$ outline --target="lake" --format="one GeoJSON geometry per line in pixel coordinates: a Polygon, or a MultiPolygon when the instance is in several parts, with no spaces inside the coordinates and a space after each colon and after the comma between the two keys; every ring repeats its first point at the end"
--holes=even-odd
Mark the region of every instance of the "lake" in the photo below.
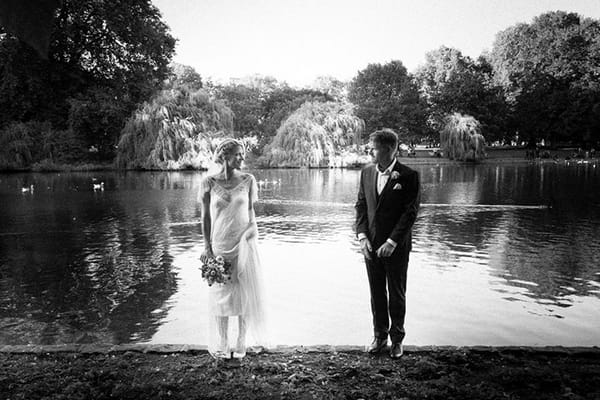
{"type": "MultiPolygon", "coordinates": [[[[203,248],[197,192],[203,172],[0,173],[0,344],[119,343],[176,343],[205,344],[207,287],[201,276],[198,260],[203,248]],[[104,191],[93,191],[93,182],[104,182],[104,191]],[[21,191],[34,184],[33,192],[21,191]]],[[[421,345],[600,345],[600,168],[593,164],[524,164],[414,165],[422,178],[423,202],[414,230],[414,244],[409,263],[405,344],[421,345]]],[[[359,177],[358,170],[250,170],[263,185],[256,209],[260,234],[259,248],[267,282],[273,344],[334,344],[364,345],[371,341],[372,331],[366,270],[352,228],[359,177]]]]}

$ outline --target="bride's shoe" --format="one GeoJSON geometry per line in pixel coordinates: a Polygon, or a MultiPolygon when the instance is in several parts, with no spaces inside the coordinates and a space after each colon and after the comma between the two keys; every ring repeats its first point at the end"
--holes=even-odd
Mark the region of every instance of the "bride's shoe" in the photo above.
{"type": "Polygon", "coordinates": [[[227,359],[229,358],[229,354],[226,353],[226,352],[219,350],[216,351],[216,352],[211,355],[216,359],[227,359]]]}
{"type": "Polygon", "coordinates": [[[229,351],[228,346],[227,339],[221,339],[221,340],[215,351],[213,355],[216,358],[230,358],[231,355],[229,351]]]}
{"type": "Polygon", "coordinates": [[[234,358],[241,358],[245,356],[246,355],[246,351],[245,340],[243,339],[238,338],[238,339],[233,355],[234,358]]]}

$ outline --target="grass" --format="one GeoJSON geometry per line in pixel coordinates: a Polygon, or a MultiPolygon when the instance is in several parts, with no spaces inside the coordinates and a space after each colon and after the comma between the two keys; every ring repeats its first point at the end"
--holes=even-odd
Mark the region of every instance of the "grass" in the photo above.
{"type": "Polygon", "coordinates": [[[11,399],[218,399],[462,399],[600,399],[600,352],[567,353],[522,350],[488,351],[456,348],[452,350],[415,351],[407,353],[401,360],[395,361],[386,356],[370,356],[360,351],[332,352],[302,352],[296,351],[250,355],[240,362],[216,362],[206,353],[192,352],[161,354],[130,351],[105,354],[60,353],[24,354],[0,353],[0,393],[11,399]]]}

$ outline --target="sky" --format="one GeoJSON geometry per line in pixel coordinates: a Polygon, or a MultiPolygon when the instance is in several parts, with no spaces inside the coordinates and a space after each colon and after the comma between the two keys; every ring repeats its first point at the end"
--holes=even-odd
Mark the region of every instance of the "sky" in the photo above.
{"type": "Polygon", "coordinates": [[[491,49],[496,33],[520,22],[531,22],[534,17],[544,12],[558,10],[575,12],[586,17],[600,19],[600,0],[334,0],[153,0],[178,42],[173,61],[194,67],[202,77],[225,83],[231,79],[256,74],[271,76],[295,86],[309,85],[317,76],[332,76],[342,80],[350,80],[370,63],[382,63],[399,59],[411,73],[424,62],[426,53],[443,45],[461,50],[463,54],[475,58],[485,50],[491,49]]]}

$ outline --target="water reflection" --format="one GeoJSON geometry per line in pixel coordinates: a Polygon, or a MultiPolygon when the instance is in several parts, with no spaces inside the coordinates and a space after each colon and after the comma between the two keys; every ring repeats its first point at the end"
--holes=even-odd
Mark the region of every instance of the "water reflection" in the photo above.
{"type": "MultiPolygon", "coordinates": [[[[6,221],[0,234],[0,257],[2,291],[0,312],[3,319],[2,343],[15,343],[124,342],[133,337],[150,338],[156,329],[156,322],[161,315],[149,313],[176,292],[176,281],[171,269],[171,258],[164,225],[169,218],[169,209],[178,210],[178,205],[169,204],[176,200],[150,199],[163,207],[144,206],[142,196],[114,196],[114,192],[93,192],[90,177],[83,174],[38,174],[34,175],[11,175],[2,181],[2,220],[6,221]],[[31,197],[22,198],[12,193],[26,180],[34,182],[35,192],[31,197]]],[[[114,175],[103,178],[109,188],[128,187],[114,175]]],[[[160,185],[166,177],[156,176],[151,182],[160,185]]]]}
{"type": "MultiPolygon", "coordinates": [[[[139,342],[204,343],[206,287],[200,278],[197,261],[201,251],[200,210],[195,197],[202,173],[128,173],[18,174],[0,176],[0,328],[0,343],[139,342]],[[105,182],[105,191],[92,191],[92,180],[105,182]],[[34,193],[23,193],[20,188],[34,184],[34,193]]],[[[590,165],[572,166],[552,165],[415,166],[421,175],[424,202],[416,226],[409,275],[408,342],[416,344],[598,344],[595,332],[600,328],[600,182],[598,169],[590,165]]],[[[270,289],[273,339],[277,343],[301,343],[362,344],[370,337],[370,319],[365,271],[352,228],[359,171],[346,170],[253,170],[258,180],[282,182],[263,186],[257,209],[262,257],[270,289]]]]}

